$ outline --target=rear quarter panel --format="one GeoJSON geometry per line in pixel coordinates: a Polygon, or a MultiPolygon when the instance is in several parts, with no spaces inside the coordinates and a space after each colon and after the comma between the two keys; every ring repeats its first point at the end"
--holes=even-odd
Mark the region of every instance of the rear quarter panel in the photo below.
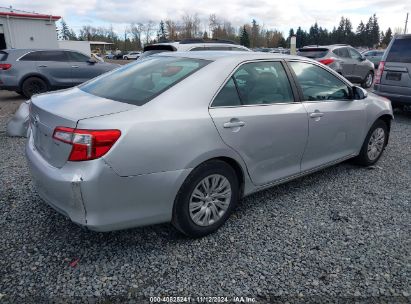
{"type": "Polygon", "coordinates": [[[246,173],[245,166],[240,156],[230,148],[225,145],[217,131],[208,111],[209,103],[230,72],[235,68],[236,64],[222,61],[217,65],[211,64],[205,67],[146,104],[128,112],[82,120],[78,124],[78,128],[91,128],[120,129],[122,133],[120,139],[104,158],[111,167],[121,176],[129,176],[192,168],[211,158],[224,156],[232,158],[238,162],[246,173]],[[210,78],[210,74],[215,76],[210,78]]]}

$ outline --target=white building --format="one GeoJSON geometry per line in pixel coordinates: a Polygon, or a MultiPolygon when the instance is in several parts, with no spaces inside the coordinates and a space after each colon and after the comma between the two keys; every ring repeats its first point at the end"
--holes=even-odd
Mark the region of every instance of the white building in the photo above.
{"type": "Polygon", "coordinates": [[[22,11],[11,8],[6,8],[0,7],[0,49],[11,48],[41,48],[45,49],[50,48],[59,48],[57,40],[57,34],[55,22],[61,18],[60,16],[55,16],[22,11]]]}

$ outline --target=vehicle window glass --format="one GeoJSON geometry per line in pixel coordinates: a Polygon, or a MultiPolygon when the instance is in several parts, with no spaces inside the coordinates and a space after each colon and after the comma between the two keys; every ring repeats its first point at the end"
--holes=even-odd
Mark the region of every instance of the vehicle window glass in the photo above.
{"type": "Polygon", "coordinates": [[[350,99],[350,90],[346,84],[331,73],[320,67],[312,64],[300,62],[290,62],[291,67],[295,73],[299,84],[303,92],[304,101],[318,101],[341,100],[350,99]]]}
{"type": "Polygon", "coordinates": [[[392,45],[392,46],[388,53],[386,61],[391,62],[396,62],[411,63],[411,38],[396,38],[392,45]]]}
{"type": "Polygon", "coordinates": [[[234,82],[232,76],[229,81],[226,84],[221,90],[214,100],[212,105],[213,107],[226,106],[237,106],[241,105],[240,99],[234,82]]]}
{"type": "Polygon", "coordinates": [[[170,52],[170,50],[158,49],[160,50],[149,50],[144,52],[139,56],[139,60],[141,60],[152,55],[159,53],[166,52],[170,52]]]}
{"type": "Polygon", "coordinates": [[[42,59],[42,52],[30,52],[23,57],[18,60],[22,61],[41,61],[42,59]]]}
{"type": "Polygon", "coordinates": [[[203,47],[196,47],[189,50],[192,51],[202,51],[209,50],[209,48],[203,47]]]}
{"type": "Polygon", "coordinates": [[[208,47],[208,50],[217,51],[226,51],[231,50],[231,47],[221,46],[212,46],[208,47]]]}
{"type": "Polygon", "coordinates": [[[67,52],[69,56],[69,60],[73,62],[87,62],[91,58],[83,54],[76,52],[67,52]]]}
{"type": "Polygon", "coordinates": [[[321,58],[326,56],[329,50],[324,48],[305,48],[307,49],[301,48],[303,49],[299,49],[298,54],[299,56],[303,56],[309,58],[315,59],[317,58],[321,58]]]}
{"type": "Polygon", "coordinates": [[[339,57],[346,58],[350,58],[350,56],[347,48],[340,48],[333,51],[333,52],[339,56],[339,57]]]}
{"type": "Polygon", "coordinates": [[[230,50],[235,51],[246,51],[248,50],[237,47],[230,47],[230,50]]]}
{"type": "Polygon", "coordinates": [[[290,84],[288,78],[282,65],[280,62],[257,62],[253,63],[248,63],[243,65],[235,72],[233,76],[236,82],[242,103],[246,105],[271,104],[289,102],[293,102],[294,100],[290,84]]]}
{"type": "Polygon", "coordinates": [[[359,52],[352,48],[349,48],[350,57],[355,60],[360,60],[362,56],[361,55],[359,52]]]}
{"type": "Polygon", "coordinates": [[[41,55],[40,61],[47,61],[62,62],[66,62],[68,61],[68,57],[66,56],[66,52],[62,51],[41,51],[43,52],[38,52],[42,54],[41,55]]]}
{"type": "Polygon", "coordinates": [[[133,64],[126,65],[110,73],[101,76],[79,87],[82,91],[101,97],[140,106],[144,104],[203,67],[211,61],[196,59],[160,56],[145,59],[133,64]]]}

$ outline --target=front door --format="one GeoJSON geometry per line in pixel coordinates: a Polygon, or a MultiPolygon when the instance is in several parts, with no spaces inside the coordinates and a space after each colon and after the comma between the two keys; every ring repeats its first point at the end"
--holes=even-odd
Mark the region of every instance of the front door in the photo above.
{"type": "Polygon", "coordinates": [[[294,98],[288,77],[281,62],[265,62],[254,62],[242,64],[215,98],[209,111],[223,141],[237,152],[244,160],[253,183],[257,185],[263,185],[296,174],[300,172],[300,163],[308,135],[308,119],[304,106],[298,102],[294,102],[294,98]]]}
{"type": "Polygon", "coordinates": [[[90,57],[80,53],[71,51],[67,51],[68,57],[69,57],[73,80],[76,85],[98,76],[103,73],[100,68],[99,63],[94,63],[90,62],[90,57]]]}
{"type": "Polygon", "coordinates": [[[365,112],[365,106],[362,100],[356,100],[352,99],[351,89],[339,78],[317,65],[303,62],[290,62],[290,67],[294,72],[303,95],[303,104],[308,114],[309,120],[309,134],[306,148],[302,159],[301,170],[304,171],[312,169],[354,154],[359,152],[364,138],[366,117],[365,112]]]}
{"type": "Polygon", "coordinates": [[[36,63],[36,67],[40,74],[44,75],[47,79],[50,84],[54,87],[68,87],[73,85],[72,82],[71,70],[65,52],[61,51],[56,51],[40,51],[31,53],[31,56],[35,56],[37,60],[36,63]]]}

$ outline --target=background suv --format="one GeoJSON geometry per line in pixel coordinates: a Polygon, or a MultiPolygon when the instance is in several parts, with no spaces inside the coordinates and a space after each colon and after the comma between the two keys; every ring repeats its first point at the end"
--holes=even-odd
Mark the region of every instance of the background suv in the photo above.
{"type": "Polygon", "coordinates": [[[250,52],[251,50],[247,48],[232,41],[215,39],[210,40],[198,39],[184,39],[184,40],[176,42],[175,41],[155,44],[144,47],[143,52],[138,59],[141,59],[154,54],[162,52],[183,51],[245,51],[250,52]]]}
{"type": "Polygon", "coordinates": [[[352,47],[348,45],[331,45],[329,46],[309,46],[299,49],[298,55],[314,59],[328,66],[349,80],[355,83],[360,83],[365,88],[371,87],[374,79],[374,64],[368,60],[356,50],[352,47]]]}
{"type": "Polygon", "coordinates": [[[374,89],[374,93],[389,98],[394,106],[404,106],[411,107],[411,34],[406,35],[399,35],[394,37],[390,43],[383,57],[376,74],[374,89]]]}
{"type": "Polygon", "coordinates": [[[102,62],[98,62],[86,55],[75,51],[67,50],[40,50],[18,49],[7,49],[0,52],[0,89],[11,90],[23,95],[28,98],[35,94],[42,93],[51,90],[70,87],[77,85],[118,67],[119,65],[102,62]]]}

